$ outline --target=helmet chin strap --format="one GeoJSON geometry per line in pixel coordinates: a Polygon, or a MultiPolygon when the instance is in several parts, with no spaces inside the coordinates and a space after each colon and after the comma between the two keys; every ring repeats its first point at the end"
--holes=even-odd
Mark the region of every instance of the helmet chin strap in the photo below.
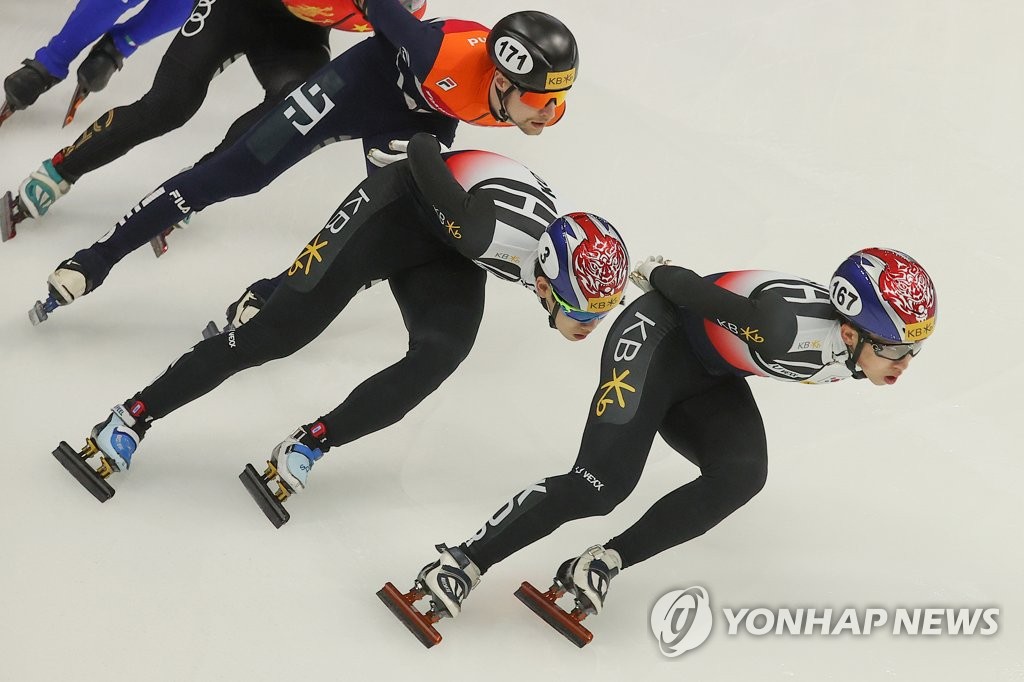
{"type": "Polygon", "coordinates": [[[503,92],[499,90],[496,81],[494,84],[494,91],[498,98],[499,107],[498,111],[492,112],[496,120],[503,122],[508,122],[511,118],[506,106],[506,102],[515,88],[514,84],[503,92]]]}
{"type": "Polygon", "coordinates": [[[553,301],[549,310],[546,298],[540,298],[538,299],[542,306],[548,314],[549,327],[552,329],[557,329],[555,322],[559,306],[553,301]]]}
{"type": "Polygon", "coordinates": [[[845,364],[850,371],[853,379],[863,379],[867,377],[862,370],[858,369],[856,359],[858,358],[866,340],[858,329],[858,340],[850,356],[845,364]]]}

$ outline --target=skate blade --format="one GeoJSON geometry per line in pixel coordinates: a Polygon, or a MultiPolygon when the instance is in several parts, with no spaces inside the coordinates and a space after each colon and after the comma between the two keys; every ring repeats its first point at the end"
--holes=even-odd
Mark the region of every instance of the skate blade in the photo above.
{"type": "Polygon", "coordinates": [[[392,613],[426,648],[430,648],[442,642],[442,637],[433,626],[433,621],[426,615],[414,608],[409,598],[398,590],[392,583],[388,582],[376,594],[392,613]]]}
{"type": "Polygon", "coordinates": [[[209,321],[205,328],[202,331],[202,338],[205,340],[212,338],[220,334],[221,332],[217,325],[214,321],[209,321]]]}
{"type": "Polygon", "coordinates": [[[48,312],[46,304],[42,301],[37,301],[28,312],[29,319],[34,327],[39,325],[48,319],[48,312]]]}
{"type": "Polygon", "coordinates": [[[9,117],[13,115],[14,111],[5,99],[0,107],[0,125],[2,125],[9,117]]]}
{"type": "Polygon", "coordinates": [[[90,92],[80,85],[77,85],[73,95],[63,122],[62,128],[67,126],[72,123],[77,113],[77,111],[90,92]]]}
{"type": "Polygon", "coordinates": [[[253,499],[274,526],[279,528],[289,521],[290,515],[283,505],[267,486],[267,479],[257,472],[251,464],[247,464],[244,470],[238,477],[253,499]]]}
{"type": "Polygon", "coordinates": [[[151,247],[156,257],[159,258],[167,252],[168,246],[166,235],[170,232],[168,231],[157,236],[150,240],[151,247]]]}
{"type": "Polygon", "coordinates": [[[8,190],[4,195],[0,204],[0,234],[0,241],[5,242],[16,236],[16,223],[14,212],[16,201],[13,197],[12,193],[8,190]]]}
{"type": "Polygon", "coordinates": [[[62,464],[67,471],[101,503],[105,502],[115,495],[115,491],[106,481],[99,472],[87,463],[81,453],[75,451],[65,441],[61,441],[57,448],[52,452],[53,456],[62,464]]]}
{"type": "Polygon", "coordinates": [[[519,600],[553,628],[578,647],[582,648],[593,640],[593,634],[579,622],[586,616],[567,613],[555,603],[556,596],[550,590],[544,594],[527,582],[523,582],[521,586],[514,594],[519,600]]]}

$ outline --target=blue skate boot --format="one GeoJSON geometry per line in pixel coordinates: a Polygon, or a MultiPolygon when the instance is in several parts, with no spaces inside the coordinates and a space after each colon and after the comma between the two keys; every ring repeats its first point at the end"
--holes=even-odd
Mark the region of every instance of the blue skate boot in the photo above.
{"type": "Polygon", "coordinates": [[[84,448],[77,453],[63,440],[52,453],[69,472],[80,483],[102,503],[113,496],[115,492],[106,480],[114,472],[128,471],[133,456],[148,427],[148,421],[145,416],[145,407],[141,401],[134,400],[113,407],[107,419],[93,427],[84,448]],[[97,455],[95,468],[87,460],[97,455]]]}
{"type": "Polygon", "coordinates": [[[279,528],[291,518],[283,504],[287,498],[306,489],[309,475],[314,463],[322,457],[327,448],[327,433],[325,425],[320,421],[299,428],[274,448],[263,475],[259,474],[251,464],[247,464],[239,478],[257,504],[275,527],[279,528]],[[271,490],[270,485],[276,485],[276,490],[271,490]]]}

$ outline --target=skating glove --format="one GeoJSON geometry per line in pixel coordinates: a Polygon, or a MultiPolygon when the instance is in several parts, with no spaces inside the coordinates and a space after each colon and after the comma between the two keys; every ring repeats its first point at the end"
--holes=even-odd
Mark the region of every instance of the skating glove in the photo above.
{"type": "MultiPolygon", "coordinates": [[[[371,148],[367,156],[371,163],[378,167],[382,168],[392,163],[407,159],[408,155],[407,151],[409,142],[408,140],[392,140],[388,146],[394,153],[388,153],[376,148],[371,148]]],[[[451,150],[441,142],[441,152],[443,153],[451,150]]]]}
{"type": "Polygon", "coordinates": [[[649,292],[654,289],[650,282],[650,276],[654,269],[662,265],[668,264],[672,261],[666,261],[661,255],[649,257],[635,265],[633,270],[630,274],[630,278],[633,283],[644,292],[649,292]]]}

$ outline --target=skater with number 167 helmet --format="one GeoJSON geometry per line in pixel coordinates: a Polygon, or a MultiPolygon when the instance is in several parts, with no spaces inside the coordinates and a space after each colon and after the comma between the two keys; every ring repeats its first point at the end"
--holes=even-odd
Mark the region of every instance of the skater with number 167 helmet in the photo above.
{"type": "Polygon", "coordinates": [[[629,268],[626,248],[615,227],[598,216],[580,212],[562,214],[555,192],[531,171],[506,157],[479,151],[441,152],[436,138],[420,133],[407,145],[408,159],[389,165],[356,187],[289,267],[286,278],[259,315],[236,330],[204,340],[173,363],[157,380],[115,408],[92,432],[83,451],[77,454],[64,443],[53,454],[101,501],[114,494],[105,477],[128,468],[140,440],[155,420],[202,396],[239,371],[291,354],[317,337],[368,281],[388,279],[409,333],[409,349],[403,359],[364,381],[337,408],[304,424],[275,448],[263,477],[249,465],[242,481],[271,521],[278,527],[289,518],[281,502],[308,487],[310,470],[329,448],[348,443],[399,421],[453,373],[472,348],[482,316],[486,271],[535,291],[552,325],[566,340],[583,341],[622,300],[629,268]],[[96,469],[83,461],[98,454],[96,469]]]}
{"type": "Polygon", "coordinates": [[[458,616],[467,595],[493,565],[575,519],[608,514],[629,495],[638,482],[655,435],[700,468],[701,476],[659,499],[636,523],[613,538],[563,562],[545,593],[524,582],[515,595],[578,647],[587,644],[593,635],[579,622],[604,610],[610,582],[623,570],[707,532],[761,491],[767,476],[767,446],[763,421],[745,378],[760,375],[784,381],[821,384],[863,377],[876,385],[895,385],[934,330],[937,307],[934,285],[922,266],[904,253],[872,247],[853,254],[840,265],[827,288],[802,278],[771,271],[739,270],[706,277],[651,257],[637,266],[630,278],[648,293],[620,313],[605,341],[598,387],[591,402],[576,462],[566,473],[544,479],[513,495],[477,532],[456,547],[439,546],[441,558],[425,566],[405,595],[388,582],[378,595],[425,646],[432,646],[442,639],[432,624],[441,618],[458,616]],[[412,605],[427,596],[431,609],[424,614],[412,605]],[[568,614],[555,602],[565,595],[574,606],[568,614]]]}

